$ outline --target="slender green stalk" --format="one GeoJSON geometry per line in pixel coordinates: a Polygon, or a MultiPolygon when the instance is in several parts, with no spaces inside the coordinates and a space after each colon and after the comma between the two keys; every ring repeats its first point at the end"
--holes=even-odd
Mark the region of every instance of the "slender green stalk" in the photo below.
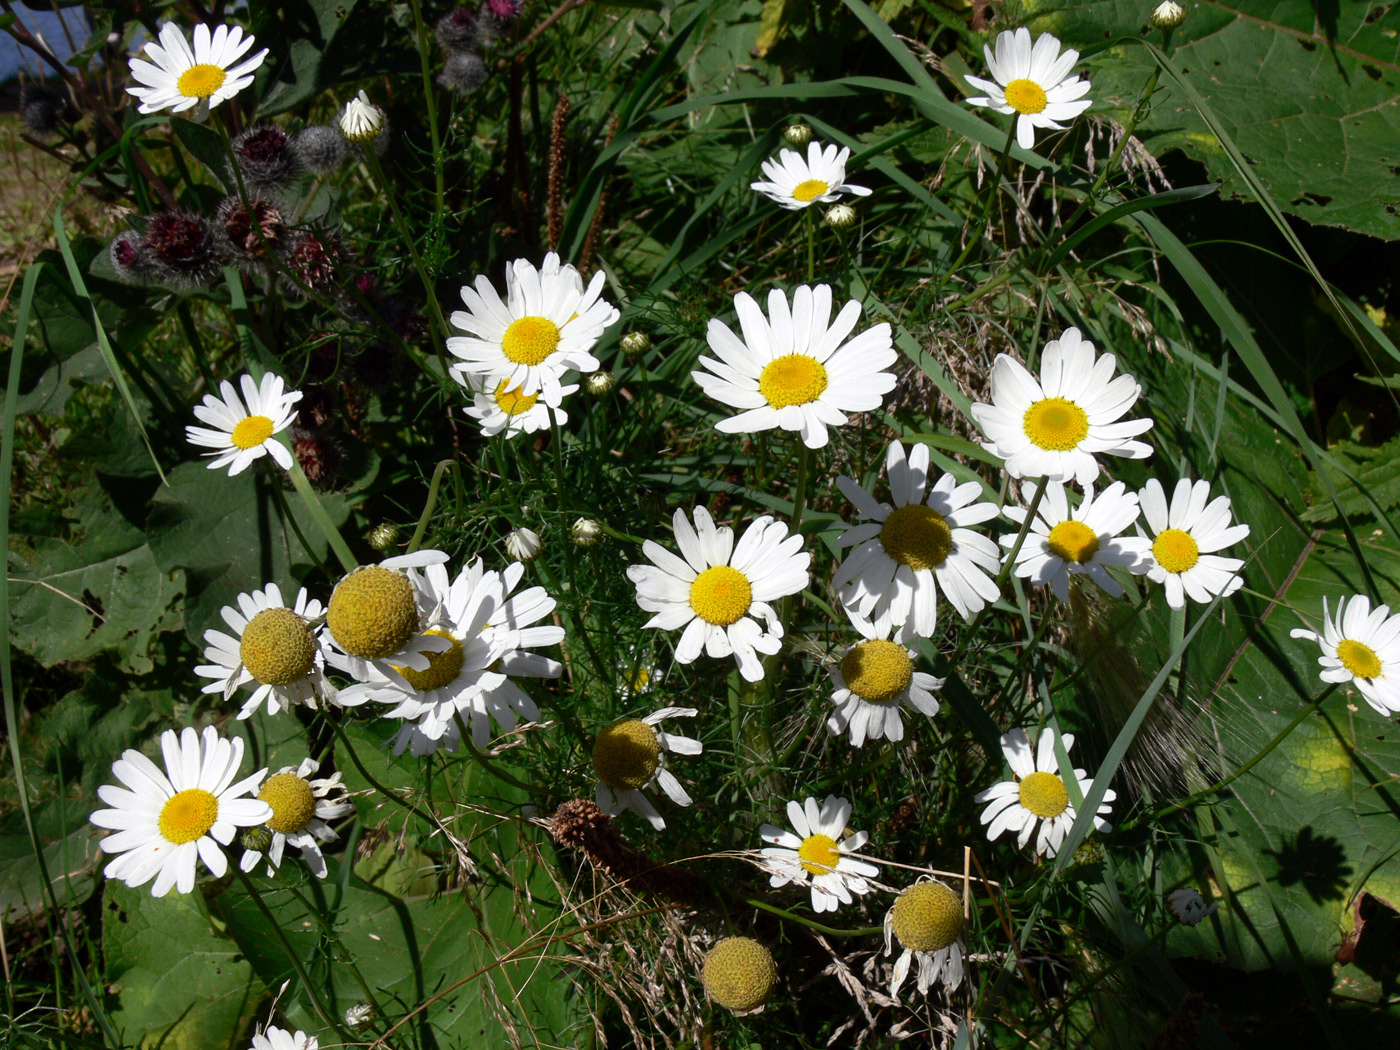
{"type": "Polygon", "coordinates": [[[525,783],[495,766],[474,744],[469,727],[465,723],[460,711],[454,711],[453,718],[458,729],[462,746],[472,760],[490,775],[510,785],[533,795],[542,795],[546,790],[538,786],[525,783]]]}
{"type": "Polygon", "coordinates": [[[417,551],[424,538],[424,534],[435,510],[441,481],[446,471],[457,466],[455,459],[445,459],[438,462],[432,476],[425,504],[414,532],[407,547],[407,554],[417,551]]]}
{"type": "Polygon", "coordinates": [[[977,223],[960,254],[944,274],[942,280],[945,282],[955,274],[978,244],[989,220],[993,204],[999,193],[1007,159],[1015,137],[1017,118],[1013,117],[1009,128],[1004,146],[999,155],[995,175],[991,180],[982,211],[977,223]]]}
{"type": "Polygon", "coordinates": [[[794,489],[793,504],[794,508],[789,532],[794,535],[800,534],[802,518],[805,511],[811,451],[799,435],[797,439],[797,473],[794,489]]]}
{"type": "Polygon", "coordinates": [[[805,217],[807,248],[807,280],[809,284],[815,279],[815,221],[813,217],[814,205],[809,205],[804,211],[805,217]]]}
{"type": "Polygon", "coordinates": [[[881,926],[844,930],[830,927],[777,907],[755,898],[743,897],[739,900],[746,905],[826,935],[844,937],[880,935],[884,930],[881,926]]]}
{"type": "MultiPolygon", "coordinates": [[[[1014,567],[1016,557],[1026,540],[1048,484],[1048,478],[1042,477],[1039,481],[1031,503],[1013,545],[1007,553],[1001,569],[994,582],[999,591],[1003,588],[1014,567]]],[[[954,667],[959,665],[989,606],[985,606],[974,618],[972,622],[962,633],[952,663],[954,667]]]]}
{"type": "Polygon", "coordinates": [[[427,26],[422,16],[420,0],[410,0],[416,31],[425,106],[425,113],[430,136],[434,167],[435,186],[434,229],[439,226],[443,218],[445,194],[444,156],[437,118],[436,96],[431,77],[430,54],[427,26]]]}
{"type": "Polygon", "coordinates": [[[319,498],[298,462],[294,461],[288,473],[294,487],[347,574],[358,567],[358,562],[337,528],[322,505],[319,498]]]}

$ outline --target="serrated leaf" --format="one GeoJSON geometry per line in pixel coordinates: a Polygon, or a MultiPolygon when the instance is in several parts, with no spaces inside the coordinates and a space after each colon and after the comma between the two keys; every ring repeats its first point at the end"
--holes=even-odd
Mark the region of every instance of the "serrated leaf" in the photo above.
{"type": "MultiPolygon", "coordinates": [[[[1367,518],[1373,514],[1371,505],[1362,491],[1363,487],[1382,509],[1388,511],[1400,504],[1400,436],[1378,447],[1366,447],[1347,441],[1339,441],[1328,449],[1350,472],[1356,481],[1352,481],[1330,466],[1326,468],[1340,497],[1343,509],[1349,518],[1367,518]]],[[[1336,506],[1317,483],[1313,483],[1315,503],[1303,510],[1300,516],[1304,521],[1330,523],[1339,519],[1336,506]]]]}

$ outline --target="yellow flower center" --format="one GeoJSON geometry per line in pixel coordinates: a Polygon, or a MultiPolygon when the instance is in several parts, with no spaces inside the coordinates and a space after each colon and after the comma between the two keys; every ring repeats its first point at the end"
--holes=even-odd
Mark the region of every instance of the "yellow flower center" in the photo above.
{"type": "Polygon", "coordinates": [[[814,179],[809,179],[798,184],[793,191],[793,196],[795,200],[805,203],[809,203],[816,198],[826,195],[830,189],[829,184],[825,181],[814,179]]]}
{"type": "Polygon", "coordinates": [[[378,659],[401,651],[419,629],[419,616],[412,584],[402,573],[377,566],[356,569],[337,585],[328,604],[327,624],[337,644],[347,653],[366,659],[378,659]]]}
{"type": "Polygon", "coordinates": [[[1051,529],[1048,538],[1048,545],[1051,552],[1065,561],[1083,564],[1091,560],[1098,551],[1099,543],[1097,535],[1083,522],[1069,520],[1058,523],[1051,529]]]}
{"type": "Polygon", "coordinates": [[[653,669],[645,666],[638,666],[632,674],[629,684],[630,690],[639,692],[645,690],[649,687],[653,674],[653,669]]]}
{"type": "Polygon", "coordinates": [[[828,386],[828,377],[824,366],[815,359],[804,354],[789,354],[777,358],[764,367],[759,380],[759,391],[772,407],[777,408],[810,403],[818,398],[828,386]]]}
{"type": "Polygon", "coordinates": [[[659,766],[661,749],[659,739],[653,729],[642,720],[632,719],[619,721],[605,728],[596,739],[592,754],[595,769],[602,783],[616,790],[638,790],[650,781],[659,766]]]}
{"type": "Polygon", "coordinates": [[[464,654],[460,643],[447,632],[431,628],[424,634],[450,639],[450,647],[444,651],[423,653],[429,662],[429,668],[421,672],[408,667],[394,667],[418,692],[426,692],[449,685],[457,679],[464,664],[464,654]]]}
{"type": "Polygon", "coordinates": [[[304,779],[290,772],[272,775],[258,792],[258,798],[268,804],[273,810],[273,816],[266,822],[266,826],[279,833],[290,835],[304,830],[314,817],[316,800],[311,785],[304,779]]]}
{"type": "Polygon", "coordinates": [[[899,895],[892,909],[891,920],[893,931],[903,947],[916,952],[934,952],[949,947],[962,931],[964,917],[961,899],[950,889],[938,882],[921,882],[908,887],[899,895]]]}
{"type": "Polygon", "coordinates": [[[218,800],[211,792],[197,788],[180,791],[164,803],[158,819],[158,826],[163,838],[172,843],[178,845],[197,840],[207,833],[217,820],[219,811],[218,800]]]}
{"type": "Polygon", "coordinates": [[[1077,448],[1088,434],[1089,424],[1087,415],[1081,407],[1070,400],[1056,397],[1043,399],[1032,404],[1023,415],[1023,430],[1026,436],[1033,444],[1046,451],[1065,451],[1077,448]]]}
{"type": "Polygon", "coordinates": [[[276,686],[290,685],[303,679],[312,671],[316,649],[314,636],[306,621],[288,608],[270,608],[257,613],[243,630],[240,642],[240,659],[244,666],[260,683],[276,686]]]}
{"type": "Polygon", "coordinates": [[[715,566],[700,573],[690,586],[689,602],[692,608],[699,617],[712,625],[727,626],[732,624],[746,614],[752,602],[752,589],[748,578],[742,573],[728,566],[715,566]]]}
{"type": "Polygon", "coordinates": [[[218,66],[209,64],[195,64],[179,76],[176,89],[186,98],[207,98],[220,88],[226,79],[226,71],[218,66]]]}
{"type": "Polygon", "coordinates": [[[1041,112],[1047,107],[1047,96],[1045,90],[1039,85],[1028,79],[1012,80],[1004,89],[1005,100],[1013,109],[1022,114],[1036,114],[1041,112]]]}
{"type": "Polygon", "coordinates": [[[507,328],[502,341],[504,356],[513,363],[533,366],[541,364],[557,349],[560,339],[560,329],[547,318],[536,316],[526,316],[515,321],[507,328]]]}
{"type": "Polygon", "coordinates": [[[1179,573],[1187,571],[1196,565],[1199,559],[1199,548],[1193,537],[1183,530],[1169,528],[1160,533],[1153,542],[1152,551],[1157,562],[1166,572],[1179,573]]]}
{"type": "Polygon", "coordinates": [[[887,517],[880,534],[881,543],[891,558],[917,571],[937,568],[945,562],[953,547],[951,528],[941,514],[925,505],[916,504],[898,507],[887,517]]]}
{"type": "Polygon", "coordinates": [[[1068,808],[1068,793],[1062,778],[1050,773],[1037,771],[1024,778],[1019,785],[1019,801],[1022,806],[1038,817],[1047,819],[1059,816],[1068,808]]]}
{"type": "Polygon", "coordinates": [[[494,393],[494,398],[498,406],[508,415],[512,417],[530,410],[538,400],[538,394],[530,395],[523,395],[521,387],[517,386],[509,390],[506,389],[506,380],[502,380],[498,385],[494,393]]]}
{"type": "Polygon", "coordinates": [[[840,856],[835,839],[823,834],[813,834],[804,839],[799,847],[798,852],[803,869],[813,875],[823,875],[835,870],[840,856]]]}
{"type": "Polygon", "coordinates": [[[272,436],[274,429],[274,422],[266,416],[254,415],[240,420],[235,426],[231,434],[231,441],[237,447],[244,450],[261,445],[272,436]]]}
{"type": "Polygon", "coordinates": [[[1337,646],[1337,655],[1343,666],[1356,677],[1366,679],[1382,678],[1382,663],[1375,651],[1368,644],[1352,639],[1342,639],[1337,646]]]}
{"type": "Polygon", "coordinates": [[[863,700],[874,703],[892,700],[907,690],[912,680],[913,666],[906,649],[901,645],[891,641],[876,639],[859,642],[844,657],[841,664],[841,673],[849,689],[863,700]]]}

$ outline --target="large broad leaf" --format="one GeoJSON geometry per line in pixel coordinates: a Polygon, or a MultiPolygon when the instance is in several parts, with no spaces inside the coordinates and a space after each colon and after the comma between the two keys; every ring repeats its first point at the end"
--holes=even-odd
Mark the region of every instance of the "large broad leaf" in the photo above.
{"type": "Polygon", "coordinates": [[[45,869],[41,868],[34,854],[21,813],[16,809],[0,825],[0,913],[13,923],[42,910],[46,904],[43,888],[45,870],[60,905],[78,905],[91,894],[95,879],[96,863],[100,855],[98,847],[101,832],[86,821],[91,807],[88,803],[68,800],[50,800],[37,804],[32,811],[35,829],[43,847],[45,869]]]}
{"type": "MultiPolygon", "coordinates": [[[[1280,207],[1312,222],[1342,226],[1387,239],[1400,237],[1400,186],[1395,177],[1400,148],[1400,6],[1365,2],[1315,3],[1304,0],[1239,0],[1233,3],[1188,4],[1189,19],[1174,33],[1172,57],[1239,147],[1280,207]]],[[[1136,35],[1144,29],[1152,4],[1134,0],[1028,0],[1024,6],[1033,32],[1049,31],[1079,50],[1102,45],[1107,38],[1136,35]]],[[[1248,195],[1226,154],[1188,100],[1167,87],[1137,131],[1155,154],[1176,147],[1204,162],[1228,194],[1248,195]]],[[[1143,47],[1121,45],[1101,54],[1092,67],[1093,99],[1123,115],[1135,105],[1155,61],[1143,47]]],[[[1161,33],[1153,30],[1149,38],[1160,45],[1161,33]]]]}

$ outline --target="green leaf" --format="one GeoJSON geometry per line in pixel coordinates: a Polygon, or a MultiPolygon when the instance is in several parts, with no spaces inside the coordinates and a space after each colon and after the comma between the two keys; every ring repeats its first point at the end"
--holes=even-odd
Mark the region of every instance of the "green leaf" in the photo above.
{"type": "MultiPolygon", "coordinates": [[[[1330,465],[1324,466],[1340,496],[1342,511],[1350,517],[1369,517],[1372,509],[1362,489],[1387,512],[1400,504],[1400,437],[1396,437],[1380,446],[1366,446],[1342,439],[1329,447],[1331,453],[1351,474],[1355,482],[1330,465]]],[[[1314,503],[1300,514],[1304,521],[1329,523],[1338,519],[1337,507],[1319,486],[1315,486],[1314,503]]]]}

